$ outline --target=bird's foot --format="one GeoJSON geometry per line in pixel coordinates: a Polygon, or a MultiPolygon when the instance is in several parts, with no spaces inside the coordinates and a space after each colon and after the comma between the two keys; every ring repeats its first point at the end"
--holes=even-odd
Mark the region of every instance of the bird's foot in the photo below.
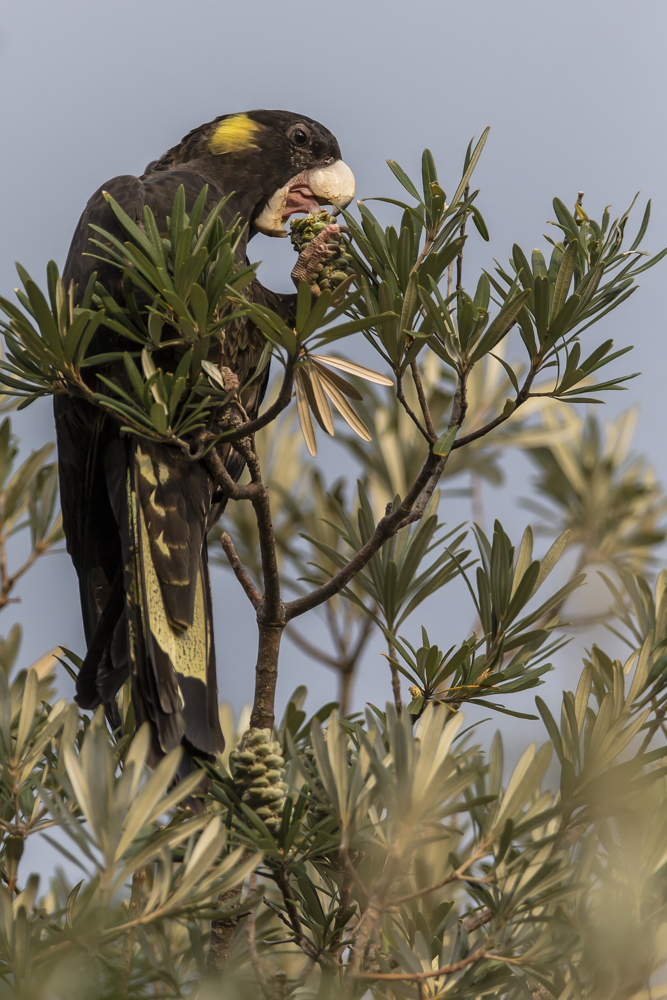
{"type": "Polygon", "coordinates": [[[297,288],[301,280],[307,281],[314,296],[319,296],[321,292],[317,282],[318,277],[328,258],[333,256],[342,232],[340,225],[330,224],[313,238],[306,248],[299,255],[296,264],[291,273],[292,280],[297,288]]]}

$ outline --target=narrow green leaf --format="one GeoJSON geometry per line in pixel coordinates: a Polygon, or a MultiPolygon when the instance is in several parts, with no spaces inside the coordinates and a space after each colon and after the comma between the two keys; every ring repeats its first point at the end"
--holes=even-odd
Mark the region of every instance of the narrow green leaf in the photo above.
{"type": "Polygon", "coordinates": [[[457,426],[453,426],[443,433],[433,445],[432,450],[434,454],[444,457],[448,457],[458,432],[460,428],[457,426]]]}

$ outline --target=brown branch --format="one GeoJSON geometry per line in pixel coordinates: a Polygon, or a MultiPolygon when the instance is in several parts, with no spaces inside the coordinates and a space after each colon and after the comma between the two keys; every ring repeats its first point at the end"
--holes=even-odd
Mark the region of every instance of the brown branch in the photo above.
{"type": "Polygon", "coordinates": [[[258,653],[255,671],[255,691],[250,723],[251,727],[262,728],[271,728],[273,723],[280,643],[287,620],[281,596],[281,589],[269,493],[262,480],[260,464],[251,439],[244,438],[236,444],[236,449],[246,461],[251,477],[250,487],[254,492],[250,498],[255,514],[259,537],[264,593],[257,607],[258,639],[258,653]]]}
{"type": "Polygon", "coordinates": [[[252,580],[237,554],[231,538],[224,530],[221,536],[221,546],[234,573],[237,579],[254,608],[257,609],[262,602],[262,596],[252,580]]]}
{"type": "Polygon", "coordinates": [[[341,716],[346,716],[350,709],[350,691],[357,662],[372,631],[374,623],[372,619],[368,617],[364,619],[355,645],[348,655],[341,670],[339,704],[341,716]]]}
{"type": "Polygon", "coordinates": [[[401,981],[418,982],[440,976],[450,975],[463,969],[484,957],[488,947],[486,943],[465,958],[457,962],[432,971],[417,973],[393,973],[359,972],[353,974],[352,978],[363,979],[369,979],[387,981],[401,981]]]}
{"type": "Polygon", "coordinates": [[[280,581],[269,493],[262,480],[260,464],[251,439],[244,439],[237,444],[237,449],[246,461],[251,477],[251,485],[255,487],[256,493],[250,498],[254,508],[258,531],[264,586],[262,614],[273,620],[282,611],[280,581]]]}
{"type": "MultiPolygon", "coordinates": [[[[34,565],[36,561],[52,547],[52,543],[45,540],[36,542],[30,554],[23,564],[11,574],[8,572],[6,544],[8,535],[3,530],[0,534],[0,610],[8,604],[17,602],[21,598],[11,598],[10,595],[18,580],[34,565]]],[[[4,523],[4,500],[0,497],[0,523],[4,523]]]]}
{"type": "MultiPolygon", "coordinates": [[[[434,470],[412,511],[407,515],[399,527],[404,527],[422,518],[427,505],[444,471],[449,456],[439,456],[434,470]]],[[[468,406],[467,399],[467,381],[470,369],[465,367],[460,372],[452,406],[452,410],[449,425],[450,429],[455,426],[460,428],[465,418],[468,406]]]]}
{"type": "Polygon", "coordinates": [[[437,440],[438,436],[434,426],[422,382],[417,361],[416,359],[412,361],[410,366],[412,375],[428,435],[428,438],[432,444],[437,440]]]}
{"type": "Polygon", "coordinates": [[[255,672],[255,690],[250,721],[250,726],[262,729],[272,729],[275,717],[275,695],[277,682],[279,653],[284,623],[273,624],[260,621],[260,613],[258,613],[258,648],[255,672]]]}
{"type": "Polygon", "coordinates": [[[355,670],[351,669],[340,674],[338,699],[340,715],[343,717],[349,714],[350,710],[351,688],[355,670]]]}
{"type": "Polygon", "coordinates": [[[444,471],[447,461],[447,457],[439,457],[434,471],[423,490],[418,501],[410,512],[399,525],[399,529],[404,527],[421,519],[427,506],[444,471]]]}
{"type": "Polygon", "coordinates": [[[244,500],[253,500],[261,490],[256,484],[239,485],[233,480],[226,468],[222,459],[216,450],[211,449],[202,460],[212,478],[226,497],[235,501],[244,500]]]}
{"type": "MultiPolygon", "coordinates": [[[[413,510],[409,512],[399,526],[401,528],[422,518],[427,505],[444,471],[449,456],[438,456],[435,466],[413,510]]],[[[467,411],[467,380],[469,373],[469,369],[464,367],[459,374],[458,382],[452,406],[449,428],[462,425],[467,411]]]]}
{"type": "Polygon", "coordinates": [[[403,375],[399,372],[396,376],[396,396],[400,404],[418,429],[421,435],[431,444],[438,438],[431,439],[428,432],[408,403],[405,397],[403,389],[403,375]]]}
{"type": "Polygon", "coordinates": [[[324,665],[340,671],[340,659],[333,655],[327,653],[322,649],[316,646],[298,632],[294,627],[288,626],[286,633],[287,637],[303,652],[324,665]]]}
{"type": "Polygon", "coordinates": [[[489,909],[483,909],[480,913],[473,917],[463,918],[462,924],[466,932],[470,933],[491,921],[495,914],[489,909]]]}
{"type": "MultiPolygon", "coordinates": [[[[237,925],[240,918],[237,912],[240,906],[240,898],[243,886],[241,883],[221,893],[218,897],[218,903],[222,904],[231,903],[236,900],[229,908],[224,916],[217,920],[212,921],[209,942],[209,950],[207,958],[206,967],[208,973],[220,973],[224,968],[228,959],[237,925]]],[[[241,864],[246,861],[252,856],[251,850],[245,849],[240,859],[241,864]]]]}
{"type": "Polygon", "coordinates": [[[363,618],[356,641],[352,649],[348,650],[345,644],[345,635],[336,634],[337,624],[329,614],[329,628],[330,634],[338,650],[338,655],[331,654],[312,643],[292,626],[287,626],[286,635],[300,650],[318,662],[338,672],[340,676],[339,708],[342,717],[349,713],[349,692],[356,664],[371,633],[374,624],[372,618],[363,618]]]}
{"type": "Polygon", "coordinates": [[[455,440],[452,446],[452,450],[463,447],[468,444],[484,436],[501,424],[510,418],[517,408],[525,402],[530,397],[537,394],[529,392],[538,370],[540,362],[538,358],[534,358],[526,379],[515,400],[515,406],[511,413],[507,414],[501,414],[477,430],[455,440]]]}
{"type": "Polygon", "coordinates": [[[489,843],[485,840],[473,853],[470,857],[459,866],[460,867],[443,879],[421,890],[417,890],[413,892],[391,900],[389,905],[396,906],[420,897],[430,892],[441,888],[456,881],[469,881],[477,883],[483,883],[488,880],[484,877],[479,878],[471,876],[463,875],[464,871],[481,858],[487,854],[489,847],[489,843]]]}
{"type": "MultiPolygon", "coordinates": [[[[280,869],[276,881],[281,893],[287,914],[288,924],[294,932],[296,944],[304,951],[306,955],[314,961],[321,963],[325,958],[304,934],[298,910],[295,904],[295,898],[289,882],[289,875],[285,869],[280,869]]],[[[285,923],[283,916],[278,911],[285,923]]]]}
{"type": "Polygon", "coordinates": [[[380,519],[373,534],[352,559],[327,582],[309,593],[285,604],[285,614],[288,621],[318,606],[339,592],[370,560],[386,541],[398,531],[404,520],[411,512],[415,504],[442,461],[430,452],[417,478],[401,503],[395,510],[380,519]]]}
{"type": "Polygon", "coordinates": [[[506,421],[510,417],[501,414],[477,430],[455,440],[452,446],[452,450],[462,447],[484,436],[501,424],[506,421]]]}

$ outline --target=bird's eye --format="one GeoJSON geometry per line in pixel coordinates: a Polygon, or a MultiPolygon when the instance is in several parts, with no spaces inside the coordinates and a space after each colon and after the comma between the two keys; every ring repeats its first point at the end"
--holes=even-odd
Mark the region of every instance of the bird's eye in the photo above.
{"type": "Polygon", "coordinates": [[[294,130],[292,136],[292,140],[296,146],[303,146],[307,144],[308,140],[308,135],[302,128],[298,128],[294,130]]]}

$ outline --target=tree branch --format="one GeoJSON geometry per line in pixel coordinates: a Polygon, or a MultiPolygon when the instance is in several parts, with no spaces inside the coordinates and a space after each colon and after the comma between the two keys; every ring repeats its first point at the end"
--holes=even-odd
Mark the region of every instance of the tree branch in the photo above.
{"type": "Polygon", "coordinates": [[[434,471],[430,477],[420,496],[419,500],[414,507],[399,525],[399,529],[407,526],[421,519],[446,466],[447,457],[439,457],[434,471]]]}
{"type": "Polygon", "coordinates": [[[369,561],[382,546],[387,539],[396,533],[412,510],[420,495],[440,466],[443,470],[445,461],[430,452],[417,478],[401,503],[393,512],[387,514],[379,521],[373,534],[352,559],[327,582],[309,593],[285,604],[285,614],[288,621],[318,606],[339,592],[369,561]]]}
{"type": "Polygon", "coordinates": [[[237,554],[231,538],[225,531],[221,536],[221,545],[233,572],[254,608],[257,609],[260,605],[262,600],[262,596],[252,580],[237,554]]]}
{"type": "Polygon", "coordinates": [[[261,610],[262,616],[271,620],[282,617],[281,613],[282,609],[280,581],[269,493],[262,480],[260,464],[251,439],[243,439],[237,443],[236,449],[246,461],[251,477],[251,486],[255,486],[255,493],[250,499],[254,509],[258,529],[264,586],[264,592],[261,610]]]}
{"type": "Polygon", "coordinates": [[[411,362],[410,367],[417,394],[422,412],[429,440],[431,444],[437,440],[438,436],[433,423],[421,378],[421,377],[416,359],[411,362]]]}
{"type": "Polygon", "coordinates": [[[293,628],[288,626],[286,634],[289,639],[303,652],[324,665],[337,670],[340,669],[340,660],[336,656],[329,654],[311,642],[293,628]]]}
{"type": "MultiPolygon", "coordinates": [[[[227,963],[237,925],[240,919],[237,911],[240,907],[243,885],[242,883],[221,893],[218,897],[218,902],[222,904],[232,903],[224,916],[211,922],[211,927],[208,953],[206,967],[208,973],[220,973],[227,963]]],[[[245,848],[240,859],[241,864],[252,856],[252,852],[245,848]]]]}
{"type": "Polygon", "coordinates": [[[464,918],[462,922],[463,926],[467,933],[470,933],[491,921],[493,919],[494,913],[489,909],[485,909],[473,917],[464,918]]]}
{"type": "Polygon", "coordinates": [[[321,954],[309,939],[304,935],[301,921],[289,881],[289,875],[282,867],[276,874],[276,882],[280,890],[287,913],[287,917],[265,897],[263,902],[275,911],[283,922],[293,930],[295,937],[295,942],[305,953],[310,959],[321,964],[328,958],[321,954]]]}
{"type": "Polygon", "coordinates": [[[201,459],[207,470],[226,498],[234,500],[254,500],[262,488],[253,483],[246,485],[239,485],[232,478],[226,468],[223,460],[215,449],[212,449],[201,459]]]}
{"type": "Polygon", "coordinates": [[[431,445],[436,438],[431,439],[428,432],[408,403],[405,397],[403,389],[403,377],[402,373],[397,373],[396,378],[396,396],[400,404],[418,429],[421,434],[431,445]]]}
{"type": "Polygon", "coordinates": [[[465,958],[455,963],[431,971],[419,973],[389,973],[365,972],[355,972],[351,978],[389,981],[399,981],[420,982],[431,978],[453,974],[481,959],[486,953],[488,945],[486,943],[465,958]]]}
{"type": "Polygon", "coordinates": [[[463,875],[464,871],[487,853],[489,848],[489,842],[485,839],[482,843],[473,853],[460,867],[440,881],[424,888],[394,899],[390,901],[390,906],[397,906],[416,898],[419,898],[426,894],[441,888],[456,881],[468,881],[478,883],[483,883],[488,880],[484,877],[479,878],[471,876],[463,875]]]}
{"type": "Polygon", "coordinates": [[[515,406],[511,413],[506,415],[502,413],[479,429],[455,440],[452,446],[452,450],[463,447],[468,444],[486,435],[492,430],[510,418],[517,408],[533,395],[530,391],[533,382],[539,367],[539,362],[536,357],[532,362],[530,370],[522,387],[515,400],[515,406]]]}
{"type": "MultiPolygon", "coordinates": [[[[262,480],[260,464],[251,439],[243,438],[234,446],[246,461],[251,477],[251,484],[247,487],[236,488],[243,491],[242,499],[251,499],[258,529],[264,588],[264,592],[256,606],[258,627],[258,652],[255,670],[255,691],[250,726],[258,728],[271,728],[274,721],[274,711],[280,643],[287,620],[282,599],[269,493],[262,480]]],[[[229,490],[230,475],[225,470],[220,479],[224,490],[229,490]]],[[[217,455],[219,468],[224,469],[224,465],[217,455]]]]}

